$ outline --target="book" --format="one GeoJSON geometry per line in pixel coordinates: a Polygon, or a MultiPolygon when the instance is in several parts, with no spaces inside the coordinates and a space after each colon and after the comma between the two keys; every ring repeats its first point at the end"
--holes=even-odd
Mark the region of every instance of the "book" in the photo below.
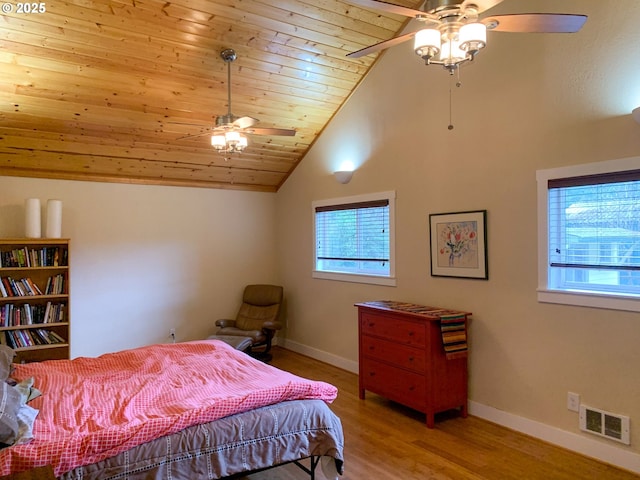
{"type": "Polygon", "coordinates": [[[11,331],[7,331],[3,333],[5,334],[4,335],[6,343],[8,346],[14,349],[17,348],[16,344],[11,331]]]}
{"type": "Polygon", "coordinates": [[[26,280],[34,293],[34,295],[42,295],[42,292],[36,283],[29,277],[28,276],[26,280]]]}
{"type": "Polygon", "coordinates": [[[40,329],[36,329],[35,332],[41,340],[43,345],[44,344],[50,344],[52,343],[46,333],[46,330],[40,329]]]}
{"type": "Polygon", "coordinates": [[[36,332],[32,330],[28,330],[24,332],[26,332],[30,339],[34,346],[35,345],[41,345],[46,344],[36,332]]]}
{"type": "Polygon", "coordinates": [[[3,277],[2,276],[1,281],[5,287],[8,294],[7,296],[15,296],[13,293],[13,292],[9,279],[9,277],[3,277]]]}
{"type": "Polygon", "coordinates": [[[30,304],[25,304],[23,305],[24,313],[24,324],[30,325],[33,324],[33,313],[32,308],[30,304]]]}
{"type": "Polygon", "coordinates": [[[47,302],[42,319],[42,323],[47,323],[49,322],[49,318],[51,306],[51,302],[47,302]]]}
{"type": "Polygon", "coordinates": [[[52,342],[50,343],[65,343],[65,340],[59,335],[56,332],[52,331],[47,331],[47,333],[50,339],[52,339],[52,342]]]}
{"type": "Polygon", "coordinates": [[[23,346],[27,347],[34,346],[33,341],[30,337],[27,330],[17,330],[18,334],[23,342],[23,346]]]}
{"type": "Polygon", "coordinates": [[[29,282],[26,278],[21,278],[23,279],[19,279],[20,285],[21,283],[21,288],[24,292],[26,297],[27,296],[31,296],[35,295],[35,291],[32,288],[29,282]]]}

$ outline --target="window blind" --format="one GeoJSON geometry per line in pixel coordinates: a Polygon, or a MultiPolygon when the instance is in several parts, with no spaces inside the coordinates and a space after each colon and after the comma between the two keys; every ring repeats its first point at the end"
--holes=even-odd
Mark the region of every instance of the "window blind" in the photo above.
{"type": "Polygon", "coordinates": [[[389,266],[389,199],[381,199],[372,201],[344,204],[321,206],[315,207],[316,227],[316,261],[318,270],[339,271],[357,273],[388,274],[389,266]]]}
{"type": "MultiPolygon", "coordinates": [[[[548,180],[549,198],[548,212],[549,232],[549,266],[554,267],[568,267],[578,269],[590,269],[620,271],[640,271],[640,170],[627,171],[568,178],[552,179],[548,180]]],[[[618,284],[621,277],[601,276],[605,283],[618,284]]],[[[586,274],[574,276],[578,278],[586,278],[586,274]]]]}

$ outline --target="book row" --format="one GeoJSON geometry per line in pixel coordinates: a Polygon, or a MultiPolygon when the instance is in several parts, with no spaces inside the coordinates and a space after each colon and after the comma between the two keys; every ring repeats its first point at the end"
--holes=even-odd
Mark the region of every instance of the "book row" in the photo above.
{"type": "Polygon", "coordinates": [[[65,289],[65,276],[61,273],[48,278],[45,288],[44,294],[35,282],[29,278],[14,279],[10,276],[4,277],[0,277],[0,296],[3,297],[44,295],[59,295],[64,293],[65,289]]]}
{"type": "Polygon", "coordinates": [[[66,248],[56,247],[29,248],[25,246],[22,248],[9,250],[0,252],[0,268],[33,267],[54,266],[68,266],[68,257],[67,259],[68,252],[66,248]]]}
{"type": "Polygon", "coordinates": [[[38,328],[38,329],[11,330],[3,332],[0,332],[0,343],[4,344],[14,349],[43,345],[50,345],[62,343],[66,343],[64,339],[61,336],[50,330],[38,328]]]}
{"type": "Polygon", "coordinates": [[[65,322],[65,304],[48,302],[47,304],[35,305],[25,304],[21,305],[7,304],[0,306],[0,326],[5,327],[50,323],[65,322]]]}

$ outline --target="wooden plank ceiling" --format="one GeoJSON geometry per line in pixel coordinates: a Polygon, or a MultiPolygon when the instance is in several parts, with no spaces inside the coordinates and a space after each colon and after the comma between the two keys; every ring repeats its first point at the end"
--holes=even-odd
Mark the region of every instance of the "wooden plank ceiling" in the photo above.
{"type": "MultiPolygon", "coordinates": [[[[17,1],[9,0],[0,19],[0,175],[223,188],[274,192],[282,185],[333,116],[368,71],[377,56],[349,59],[345,54],[394,36],[405,25],[406,17],[385,15],[336,0],[104,0],[46,0],[43,13],[19,13],[17,1]],[[240,154],[220,155],[211,147],[209,135],[200,135],[214,125],[216,115],[227,114],[227,65],[219,55],[225,47],[235,49],[238,59],[231,63],[231,113],[260,119],[258,126],[296,129],[295,137],[250,135],[248,148],[240,154]]],[[[393,3],[415,8],[422,2],[399,0],[393,3]]]]}

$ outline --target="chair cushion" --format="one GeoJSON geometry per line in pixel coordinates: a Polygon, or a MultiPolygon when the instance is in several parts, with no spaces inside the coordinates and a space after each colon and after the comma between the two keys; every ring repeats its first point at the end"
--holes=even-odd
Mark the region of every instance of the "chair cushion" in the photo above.
{"type": "Polygon", "coordinates": [[[226,327],[217,330],[215,335],[218,336],[236,336],[247,337],[251,339],[253,344],[265,341],[266,337],[264,333],[260,330],[244,330],[239,328],[233,327],[226,327]]]}
{"type": "Polygon", "coordinates": [[[243,303],[240,308],[236,318],[236,327],[243,330],[261,330],[265,321],[271,321],[276,319],[280,308],[280,304],[276,304],[267,306],[259,306],[243,303]]]}
{"type": "Polygon", "coordinates": [[[243,295],[243,303],[259,306],[267,306],[279,304],[282,302],[283,292],[283,288],[280,286],[264,284],[258,284],[254,285],[246,285],[243,295]]]}
{"type": "Polygon", "coordinates": [[[248,350],[252,345],[252,338],[244,336],[224,335],[213,335],[208,337],[208,339],[213,339],[222,341],[226,343],[236,349],[242,351],[248,350]]]}

